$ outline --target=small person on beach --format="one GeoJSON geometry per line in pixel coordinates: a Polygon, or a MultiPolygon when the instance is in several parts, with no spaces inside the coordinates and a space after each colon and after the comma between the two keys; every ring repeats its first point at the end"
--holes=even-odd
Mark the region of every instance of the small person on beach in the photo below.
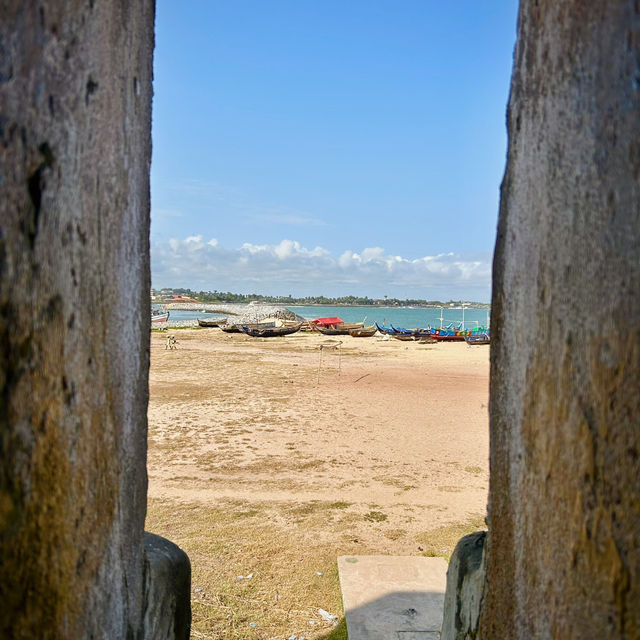
{"type": "Polygon", "coordinates": [[[168,335],[166,341],[165,350],[177,349],[176,345],[177,341],[174,335],[168,335]]]}

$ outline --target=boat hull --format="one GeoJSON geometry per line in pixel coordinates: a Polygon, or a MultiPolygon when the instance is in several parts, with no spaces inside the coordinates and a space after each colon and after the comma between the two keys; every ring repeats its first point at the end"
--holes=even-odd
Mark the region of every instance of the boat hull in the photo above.
{"type": "Polygon", "coordinates": [[[300,323],[295,326],[271,327],[265,327],[263,328],[244,325],[241,328],[244,333],[252,337],[268,338],[269,337],[279,337],[289,335],[295,333],[300,330],[302,323],[300,323]]]}
{"type": "Polygon", "coordinates": [[[351,337],[371,337],[376,334],[377,329],[375,325],[371,325],[371,326],[354,329],[350,329],[348,332],[351,337]]]}

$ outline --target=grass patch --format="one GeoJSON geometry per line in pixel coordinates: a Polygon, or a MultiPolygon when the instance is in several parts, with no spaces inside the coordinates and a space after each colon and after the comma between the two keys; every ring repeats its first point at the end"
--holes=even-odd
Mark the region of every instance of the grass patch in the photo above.
{"type": "Polygon", "coordinates": [[[385,513],[378,511],[373,510],[368,512],[368,513],[364,515],[364,519],[371,522],[380,522],[385,521],[389,518],[385,513]]]}
{"type": "Polygon", "coordinates": [[[408,482],[409,478],[405,476],[406,477],[397,477],[380,475],[378,476],[374,476],[372,479],[385,485],[394,487],[399,489],[403,491],[409,491],[418,487],[408,482]]]}
{"type": "MultiPolygon", "coordinates": [[[[192,637],[219,640],[235,639],[248,640],[302,636],[308,639],[346,640],[346,629],[343,622],[336,628],[322,621],[317,611],[322,608],[343,618],[337,566],[337,556],[343,553],[352,554],[359,550],[354,544],[343,544],[340,549],[318,537],[316,531],[275,524],[264,517],[253,517],[254,505],[233,501],[215,508],[193,503],[176,503],[149,499],[146,529],[169,538],[183,548],[190,557],[192,568],[192,637]],[[315,620],[315,626],[309,625],[309,620],[315,620]]],[[[327,507],[326,503],[319,503],[318,507],[327,507]]]]}
{"type": "Polygon", "coordinates": [[[466,472],[469,473],[476,475],[480,475],[483,474],[483,468],[479,466],[466,466],[465,469],[466,472]]]}
{"type": "Polygon", "coordinates": [[[384,537],[390,540],[394,541],[399,539],[407,535],[407,531],[402,529],[391,529],[383,532],[384,537]]]}
{"type": "Polygon", "coordinates": [[[486,530],[486,525],[483,516],[475,516],[462,523],[442,526],[435,529],[418,534],[416,538],[423,548],[422,555],[428,557],[442,557],[449,561],[452,553],[459,540],[464,536],[479,530],[486,530]]]}

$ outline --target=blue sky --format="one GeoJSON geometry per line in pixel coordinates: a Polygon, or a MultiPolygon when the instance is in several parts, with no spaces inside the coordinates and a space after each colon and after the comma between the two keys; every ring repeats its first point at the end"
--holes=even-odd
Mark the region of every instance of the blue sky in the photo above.
{"type": "Polygon", "coordinates": [[[489,300],[491,256],[496,232],[499,186],[504,169],[506,142],[505,115],[515,38],[516,0],[439,2],[431,1],[190,0],[183,3],[157,0],[154,76],[151,251],[153,285],[285,295],[352,295],[489,300]]]}

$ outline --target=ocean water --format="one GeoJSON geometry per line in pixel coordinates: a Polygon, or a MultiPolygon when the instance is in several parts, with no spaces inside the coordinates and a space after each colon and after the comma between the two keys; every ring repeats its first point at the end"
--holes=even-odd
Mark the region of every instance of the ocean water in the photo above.
{"type": "MultiPolygon", "coordinates": [[[[310,320],[320,317],[339,317],[346,322],[359,322],[366,319],[366,325],[376,322],[381,325],[408,328],[425,328],[429,326],[436,328],[441,326],[441,309],[384,307],[304,306],[291,305],[287,307],[304,318],[310,320]]],[[[461,324],[464,319],[465,328],[472,329],[478,326],[487,327],[490,320],[490,310],[468,308],[464,310],[464,318],[462,309],[442,308],[442,326],[445,327],[451,323],[461,324]]],[[[192,321],[198,318],[211,319],[224,316],[220,314],[203,313],[202,311],[185,311],[171,310],[170,315],[170,321],[192,321]]]]}
{"type": "MultiPolygon", "coordinates": [[[[381,325],[408,328],[425,328],[429,326],[436,328],[441,327],[441,310],[428,308],[390,307],[369,306],[365,307],[355,307],[329,306],[325,307],[313,306],[290,306],[289,308],[306,319],[311,320],[320,317],[331,317],[336,316],[347,322],[359,322],[365,320],[367,325],[376,322],[381,325]]],[[[442,308],[442,326],[445,327],[451,323],[459,324],[464,320],[465,328],[471,329],[478,326],[486,327],[490,319],[490,313],[488,309],[476,309],[468,308],[464,310],[464,319],[462,309],[442,308]]]]}

